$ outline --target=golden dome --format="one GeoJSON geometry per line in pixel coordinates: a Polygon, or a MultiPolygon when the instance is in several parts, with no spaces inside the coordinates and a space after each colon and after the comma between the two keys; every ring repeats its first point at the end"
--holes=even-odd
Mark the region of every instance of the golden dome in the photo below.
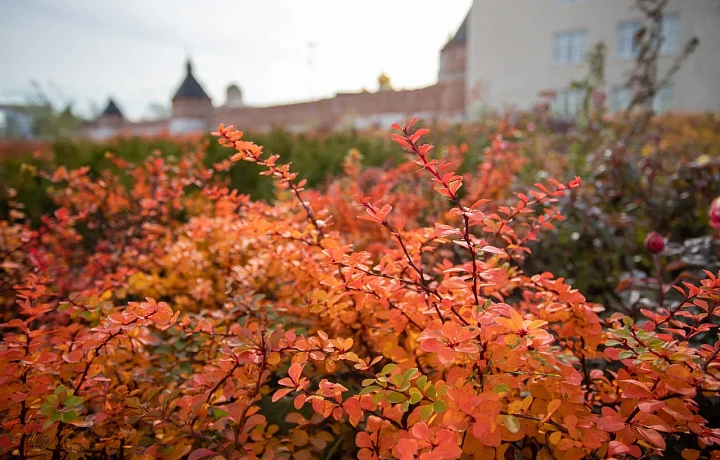
{"type": "Polygon", "coordinates": [[[384,72],[383,72],[379,75],[378,80],[378,87],[380,91],[391,90],[392,90],[392,87],[390,77],[384,72]]]}

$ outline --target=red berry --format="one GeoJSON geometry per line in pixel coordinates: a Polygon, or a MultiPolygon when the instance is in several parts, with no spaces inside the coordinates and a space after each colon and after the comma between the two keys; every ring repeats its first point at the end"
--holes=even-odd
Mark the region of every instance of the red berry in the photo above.
{"type": "Polygon", "coordinates": [[[665,242],[662,236],[657,232],[653,231],[646,237],[645,242],[645,246],[646,250],[652,253],[658,253],[662,251],[665,247],[665,242]]]}

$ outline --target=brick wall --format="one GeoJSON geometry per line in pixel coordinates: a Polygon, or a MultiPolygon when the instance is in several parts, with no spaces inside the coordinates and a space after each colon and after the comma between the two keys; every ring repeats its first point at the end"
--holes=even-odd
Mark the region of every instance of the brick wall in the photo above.
{"type": "MultiPolygon", "coordinates": [[[[261,131],[277,126],[295,131],[323,129],[330,130],[346,127],[354,121],[363,126],[362,119],[377,119],[384,114],[392,114],[400,117],[421,114],[432,116],[433,120],[454,119],[464,114],[464,80],[456,79],[427,87],[412,90],[387,91],[372,93],[341,93],[332,98],[301,103],[263,107],[221,107],[215,110],[212,118],[214,126],[220,123],[232,124],[241,129],[261,131]]],[[[403,122],[402,118],[394,121],[403,122]]]]}

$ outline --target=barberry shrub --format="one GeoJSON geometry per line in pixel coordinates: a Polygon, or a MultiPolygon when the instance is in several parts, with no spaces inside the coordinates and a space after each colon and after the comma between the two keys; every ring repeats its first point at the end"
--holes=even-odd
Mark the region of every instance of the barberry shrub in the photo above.
{"type": "MultiPolygon", "coordinates": [[[[32,228],[17,205],[10,220],[0,223],[2,338],[0,349],[1,454],[26,458],[345,458],[449,459],[454,458],[644,458],[665,453],[681,439],[683,459],[720,458],[719,433],[700,413],[703,398],[720,396],[720,344],[716,331],[720,278],[709,272],[701,283],[676,286],[679,298],[644,311],[642,321],[604,311],[553,273],[526,274],[522,269],[530,244],[562,217],[556,205],[581,183],[550,180],[508,200],[501,183],[511,181],[514,168],[485,168],[479,178],[455,173],[453,164],[422,141],[427,129],[413,129],[414,119],[392,136],[412,160],[376,178],[370,194],[362,194],[360,175],[348,158],[348,180],[313,192],[275,155],[267,155],[235,129],[220,125],[216,137],[236,153],[210,169],[202,167],[202,152],[171,161],[154,156],[137,166],[112,157],[115,168],[93,176],[85,169],[44,174],[59,210],[32,228]],[[276,182],[279,199],[270,205],[228,190],[220,174],[239,162],[253,163],[276,182]]],[[[511,145],[496,138],[489,148],[490,158],[512,158],[511,145]]]]}

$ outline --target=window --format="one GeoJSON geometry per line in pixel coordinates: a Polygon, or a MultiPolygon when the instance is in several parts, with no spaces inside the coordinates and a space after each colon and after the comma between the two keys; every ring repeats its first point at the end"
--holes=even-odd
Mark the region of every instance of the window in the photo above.
{"type": "Polygon", "coordinates": [[[560,66],[576,64],[584,62],[587,50],[587,30],[576,30],[574,31],[569,31],[556,33],[554,37],[554,62],[556,66],[560,66]]]}
{"type": "Polygon", "coordinates": [[[636,57],[638,50],[638,45],[635,38],[642,25],[640,21],[634,20],[632,21],[624,21],[618,24],[617,31],[617,57],[623,59],[632,59],[636,57]]]}
{"type": "Polygon", "coordinates": [[[565,89],[557,92],[556,96],[551,105],[551,109],[554,114],[564,116],[575,116],[581,108],[583,104],[585,94],[583,90],[577,89],[565,89]]]}
{"type": "Polygon", "coordinates": [[[628,108],[633,97],[633,93],[629,88],[625,87],[619,87],[613,89],[611,97],[611,111],[616,113],[624,111],[628,108]]]}
{"type": "Polygon", "coordinates": [[[674,92],[674,85],[669,84],[664,87],[658,91],[653,100],[653,110],[658,113],[661,113],[666,111],[672,107],[674,92]]]}
{"type": "MultiPolygon", "coordinates": [[[[627,110],[634,96],[634,92],[630,89],[625,87],[617,87],[613,89],[611,97],[611,110],[616,113],[627,110]]],[[[652,102],[653,112],[661,113],[666,111],[673,107],[674,88],[673,84],[668,84],[657,92],[652,102]]]]}
{"type": "Polygon", "coordinates": [[[677,52],[679,41],[679,14],[675,13],[663,17],[662,24],[662,37],[663,41],[660,50],[662,54],[671,54],[677,52]]]}

